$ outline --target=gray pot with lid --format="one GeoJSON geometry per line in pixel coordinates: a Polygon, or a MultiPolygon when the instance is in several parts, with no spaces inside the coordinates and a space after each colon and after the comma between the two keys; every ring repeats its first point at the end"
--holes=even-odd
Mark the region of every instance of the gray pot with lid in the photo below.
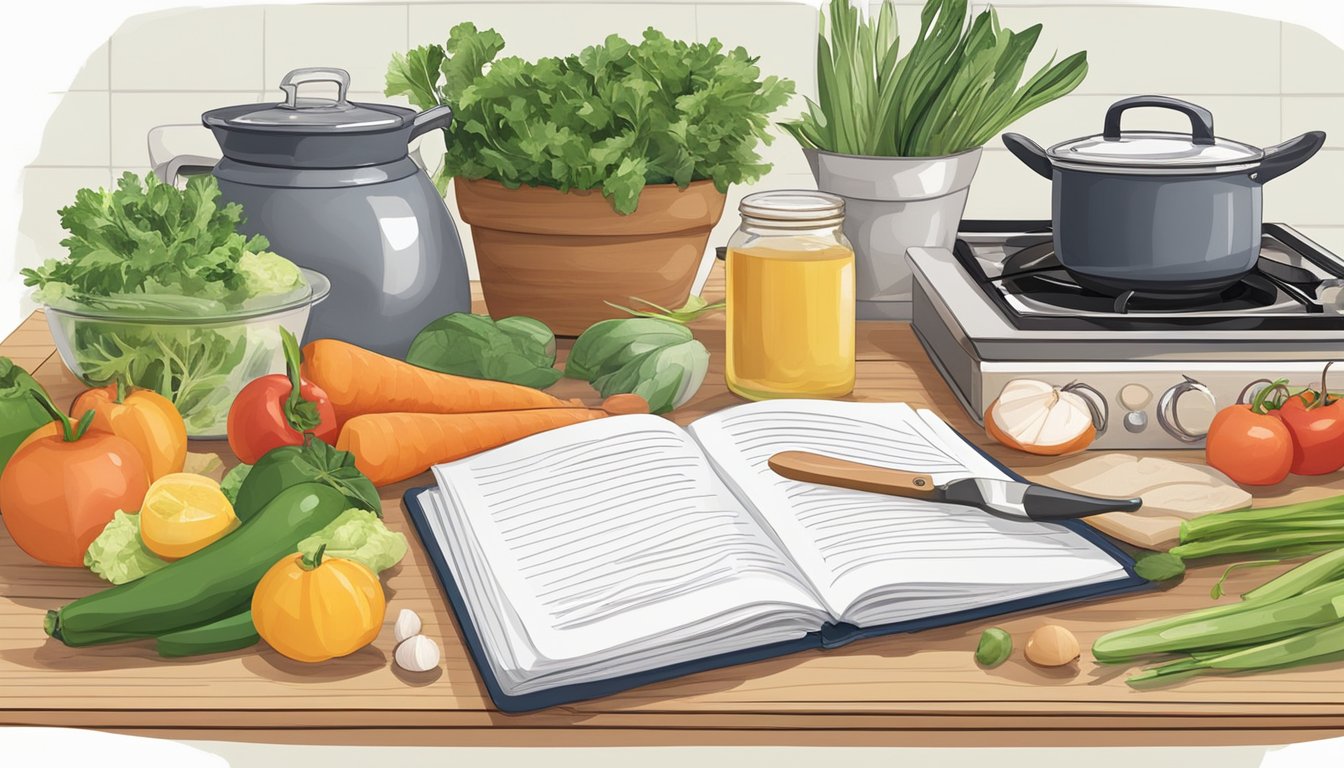
{"type": "MultiPolygon", "coordinates": [[[[228,106],[204,112],[201,122],[212,131],[224,157],[208,169],[218,179],[223,199],[243,205],[246,234],[264,234],[275,252],[328,277],[332,286],[329,299],[314,309],[304,339],[338,338],[390,356],[404,357],[415,334],[434,319],[450,313],[470,311],[470,285],[458,232],[443,200],[424,171],[408,155],[408,144],[420,135],[449,125],[453,113],[447,105],[420,112],[400,106],[347,101],[350,75],[338,68],[314,67],[290,71],[279,85],[286,99],[279,103],[228,106]],[[300,97],[300,86],[318,81],[337,84],[336,99],[300,97]]],[[[182,156],[161,165],[160,175],[168,179],[202,164],[200,157],[182,156]]]]}
{"type": "Polygon", "coordinates": [[[1128,291],[1190,295],[1214,293],[1236,282],[1253,268],[1259,255],[1262,220],[1262,185],[1304,164],[1322,147],[1326,134],[1315,130],[1266,149],[1214,136],[1213,115],[1207,109],[1179,99],[1149,95],[1118,100],[1106,111],[1103,133],[1062,142],[1045,149],[1018,133],[1003,134],[1003,142],[1024,164],[1052,182],[1052,220],[1055,251],[1062,266],[1084,287],[1112,295],[1128,291]],[[1190,119],[1190,133],[1121,130],[1121,117],[1128,109],[1154,107],[1178,111],[1190,119]]]}

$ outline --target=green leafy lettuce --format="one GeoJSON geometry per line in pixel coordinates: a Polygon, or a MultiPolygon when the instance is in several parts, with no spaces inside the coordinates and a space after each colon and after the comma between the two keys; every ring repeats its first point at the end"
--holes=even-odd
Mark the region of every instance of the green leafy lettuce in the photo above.
{"type": "Polygon", "coordinates": [[[555,337],[546,325],[534,319],[518,316],[492,320],[489,316],[454,312],[431,322],[412,341],[406,361],[422,368],[474,378],[501,381],[542,389],[553,385],[562,375],[554,366],[556,355],[555,337]]]}
{"type": "Polygon", "coordinates": [[[389,530],[378,516],[367,510],[352,508],[344,512],[319,532],[299,542],[298,551],[308,557],[314,556],[319,546],[326,545],[324,556],[342,558],[361,563],[376,574],[395,566],[407,552],[407,541],[403,534],[389,530]]]}
{"type": "Polygon", "coordinates": [[[84,557],[84,564],[96,575],[114,584],[121,584],[138,579],[169,564],[147,549],[140,538],[139,514],[128,514],[119,510],[87,550],[84,557]]]}
{"type": "MultiPolygon", "coordinates": [[[[366,510],[352,508],[344,512],[320,531],[302,540],[298,546],[298,551],[311,556],[322,543],[328,545],[324,555],[354,560],[379,573],[397,564],[407,552],[408,544],[403,534],[389,530],[378,516],[366,510]]],[[[114,584],[121,584],[138,579],[169,564],[148,550],[141,541],[138,515],[118,511],[85,553],[84,563],[94,574],[114,584]]]]}
{"type": "Polygon", "coordinates": [[[239,490],[252,469],[252,465],[240,463],[229,470],[220,481],[220,490],[232,506],[236,507],[239,490]]]}
{"type": "Polygon", "coordinates": [[[212,175],[193,176],[182,191],[150,174],[143,179],[127,171],[112,190],[87,188],[77,191],[74,203],[59,210],[61,224],[70,234],[60,242],[69,255],[61,260],[50,259],[38,268],[21,270],[26,285],[37,286],[36,299],[52,305],[71,302],[100,308],[107,297],[117,297],[129,309],[131,296],[154,309],[161,305],[155,296],[182,297],[204,308],[212,302],[223,308],[239,307],[255,296],[288,292],[302,284],[302,275],[294,264],[266,250],[270,244],[261,234],[248,237],[237,231],[244,218],[240,204],[219,205],[220,188],[212,175]]]}
{"type": "Polygon", "coordinates": [[[269,372],[279,349],[274,333],[251,329],[237,322],[203,323],[199,321],[238,310],[278,304],[308,288],[297,265],[267,250],[269,242],[259,234],[248,238],[237,230],[243,222],[243,209],[237,204],[219,205],[220,187],[212,176],[193,176],[182,191],[148,174],[143,180],[127,171],[112,190],[80,189],[73,203],[59,210],[61,222],[69,234],[61,243],[68,251],[68,257],[21,271],[26,285],[36,286],[35,299],[57,309],[90,310],[121,319],[109,321],[62,314],[59,318],[81,377],[97,385],[120,380],[159,392],[178,406],[192,435],[221,433],[233,394],[251,379],[269,372]]]}
{"type": "Polygon", "coordinates": [[[447,152],[436,181],[442,191],[450,178],[493,179],[513,189],[522,185],[554,187],[562,191],[600,189],[619,214],[633,213],[644,185],[673,183],[682,188],[697,180],[711,180],[721,192],[734,183],[752,182],[771,169],[756,152],[757,142],[771,142],[767,116],[786,103],[794,91],[793,82],[772,76],[762,79],[755,58],[739,47],[727,52],[716,38],[704,44],[674,41],[650,27],[636,45],[614,34],[575,55],[526,61],[517,57],[496,58],[506,44],[493,28],[482,31],[468,21],[452,28],[445,44],[424,46],[393,56],[386,78],[386,95],[405,95],[421,109],[450,103],[455,119],[445,130],[447,152]]]}

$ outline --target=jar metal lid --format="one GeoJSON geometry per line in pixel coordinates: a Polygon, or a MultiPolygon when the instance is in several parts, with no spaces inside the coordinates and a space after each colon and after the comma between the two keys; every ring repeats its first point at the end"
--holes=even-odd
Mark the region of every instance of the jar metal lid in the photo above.
{"type": "Polygon", "coordinates": [[[843,198],[836,195],[815,190],[796,190],[789,189],[758,192],[745,196],[739,205],[739,212],[742,216],[770,222],[807,223],[837,223],[843,219],[845,203],[843,198]]]}

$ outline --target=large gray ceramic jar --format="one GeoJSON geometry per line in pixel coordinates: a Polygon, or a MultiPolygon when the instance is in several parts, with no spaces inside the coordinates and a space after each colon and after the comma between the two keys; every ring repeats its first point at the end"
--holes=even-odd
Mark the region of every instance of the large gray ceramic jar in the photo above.
{"type": "Polygon", "coordinates": [[[225,199],[244,206],[245,232],[265,235],[274,251],[329,278],[332,285],[329,300],[314,308],[305,339],[338,338],[395,358],[404,356],[414,335],[432,320],[452,312],[470,311],[470,286],[463,253],[454,222],[430,179],[408,156],[408,143],[423,133],[446,126],[453,117],[446,105],[420,113],[399,106],[348,102],[349,74],[337,68],[312,68],[290,71],[280,85],[287,98],[281,103],[232,106],[206,112],[201,120],[214,134],[224,157],[212,168],[225,199]],[[339,88],[336,100],[298,97],[301,83],[330,80],[339,88]]]}

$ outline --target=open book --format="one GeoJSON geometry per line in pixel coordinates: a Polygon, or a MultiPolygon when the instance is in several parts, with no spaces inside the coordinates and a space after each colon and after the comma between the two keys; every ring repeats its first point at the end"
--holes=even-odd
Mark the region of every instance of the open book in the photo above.
{"type": "Polygon", "coordinates": [[[933,476],[937,484],[965,476],[1007,476],[933,414],[902,405],[786,400],[737,406],[699,420],[685,429],[656,416],[616,416],[544,433],[434,470],[437,486],[407,493],[408,508],[436,563],[492,696],[503,710],[529,709],[595,695],[688,671],[920,626],[920,620],[944,623],[1055,600],[1134,588],[1143,582],[1127,570],[1125,557],[1083,525],[1009,521],[976,509],[794,482],[773,474],[766,462],[776,452],[799,449],[933,476]]]}

